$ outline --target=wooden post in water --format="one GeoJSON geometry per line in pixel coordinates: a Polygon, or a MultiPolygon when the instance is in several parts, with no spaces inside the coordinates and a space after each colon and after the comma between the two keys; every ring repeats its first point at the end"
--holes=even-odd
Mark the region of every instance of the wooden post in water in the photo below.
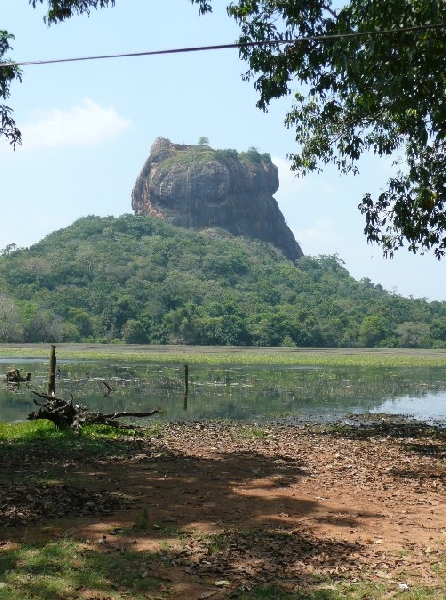
{"type": "Polygon", "coordinates": [[[188,391],[188,366],[186,363],[184,366],[184,388],[186,394],[188,391]]]}
{"type": "Polygon", "coordinates": [[[47,394],[51,396],[55,395],[56,388],[55,384],[56,378],[56,355],[55,351],[56,347],[55,345],[51,345],[51,349],[49,367],[47,394]]]}
{"type": "Polygon", "coordinates": [[[187,410],[188,396],[188,364],[184,365],[184,387],[183,406],[183,410],[187,410]]]}

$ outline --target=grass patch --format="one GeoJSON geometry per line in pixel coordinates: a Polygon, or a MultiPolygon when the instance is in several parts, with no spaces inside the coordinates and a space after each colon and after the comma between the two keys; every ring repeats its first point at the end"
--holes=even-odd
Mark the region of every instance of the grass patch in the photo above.
{"type": "Polygon", "coordinates": [[[247,590],[231,596],[240,600],[377,600],[383,598],[401,597],[407,600],[436,600],[444,597],[444,589],[440,587],[410,586],[406,589],[400,588],[398,583],[384,584],[378,584],[371,582],[359,582],[354,583],[328,582],[316,585],[316,589],[309,589],[293,591],[276,586],[266,586],[256,587],[251,590],[247,590]]]}
{"type": "MultiPolygon", "coordinates": [[[[135,434],[135,430],[118,429],[114,427],[105,425],[90,425],[83,428],[81,436],[76,436],[73,431],[69,429],[59,429],[52,422],[42,419],[42,420],[13,423],[0,423],[0,441],[19,442],[23,443],[44,441],[47,443],[60,444],[77,442],[77,444],[87,446],[91,445],[97,447],[96,441],[113,440],[122,440],[129,437],[133,438],[135,434]]],[[[141,435],[147,435],[146,430],[141,430],[141,435]]]]}
{"type": "Polygon", "coordinates": [[[146,531],[149,529],[150,525],[149,512],[147,506],[144,506],[140,517],[135,523],[134,526],[133,526],[135,530],[142,531],[146,531]]]}
{"type": "Polygon", "coordinates": [[[56,442],[61,440],[74,437],[72,432],[68,431],[62,431],[56,428],[52,423],[43,420],[35,421],[15,423],[0,423],[0,441],[18,442],[27,443],[25,442],[52,441],[56,442]]]}
{"type": "Polygon", "coordinates": [[[18,423],[0,423],[0,459],[6,460],[12,456],[16,462],[22,457],[27,460],[34,456],[40,459],[50,459],[59,462],[74,456],[82,456],[83,460],[103,458],[113,456],[127,456],[129,449],[129,443],[135,433],[106,426],[89,426],[84,429],[81,436],[77,437],[70,429],[62,430],[56,428],[54,424],[43,420],[18,423]]]}
{"type": "Polygon", "coordinates": [[[337,583],[332,586],[334,595],[326,597],[335,600],[340,600],[344,598],[353,600],[376,599],[396,597],[404,598],[404,600],[436,600],[443,597],[444,588],[441,586],[436,586],[430,587],[426,586],[410,585],[406,588],[404,583],[395,582],[391,582],[387,584],[381,584],[370,582],[359,581],[356,583],[337,583]]]}
{"type": "Polygon", "coordinates": [[[206,547],[207,551],[210,555],[214,554],[217,552],[221,552],[225,550],[229,547],[230,543],[227,536],[224,532],[223,534],[214,534],[206,536],[203,541],[206,547]]]}
{"type": "Polygon", "coordinates": [[[237,436],[242,439],[264,439],[268,437],[269,431],[265,428],[254,426],[244,425],[237,428],[237,436]]]}
{"type": "Polygon", "coordinates": [[[342,600],[377,600],[381,598],[403,598],[407,600],[437,600],[443,597],[443,589],[438,587],[432,588],[417,586],[407,589],[400,589],[397,583],[386,585],[360,581],[352,584],[336,583],[329,582],[318,584],[319,589],[308,589],[293,591],[274,585],[257,587],[245,590],[233,597],[239,600],[342,600]]]}
{"type": "MultiPolygon", "coordinates": [[[[112,600],[127,598],[141,600],[161,591],[164,598],[172,597],[163,583],[156,575],[157,567],[162,566],[170,552],[167,548],[161,554],[145,551],[99,551],[68,537],[45,543],[24,543],[0,549],[0,600],[19,600],[35,598],[42,600],[69,600],[82,597],[106,597],[112,600]]],[[[283,585],[266,585],[228,590],[228,597],[244,600],[341,600],[345,599],[358,600],[403,596],[407,600],[424,600],[441,598],[444,590],[440,586],[430,587],[409,585],[407,589],[400,587],[398,582],[392,581],[381,583],[366,581],[353,582],[316,579],[301,589],[291,583],[283,585]]],[[[208,547],[210,552],[219,552],[225,549],[227,541],[223,536],[209,536],[208,547]]]]}
{"type": "Polygon", "coordinates": [[[19,600],[35,598],[42,600],[66,600],[82,597],[82,591],[88,590],[88,597],[106,597],[115,600],[131,597],[136,600],[147,598],[147,593],[158,588],[157,579],[146,576],[154,559],[153,554],[146,552],[104,553],[86,548],[80,543],[70,539],[64,539],[55,542],[36,544],[22,544],[12,549],[0,550],[0,573],[2,573],[0,589],[0,600],[19,600]]]}

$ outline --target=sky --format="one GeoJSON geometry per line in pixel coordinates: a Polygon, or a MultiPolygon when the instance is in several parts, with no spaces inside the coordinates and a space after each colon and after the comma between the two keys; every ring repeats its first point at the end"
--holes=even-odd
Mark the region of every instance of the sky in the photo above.
{"type": "MultiPolygon", "coordinates": [[[[24,66],[22,83],[14,82],[6,104],[14,110],[13,116],[22,132],[23,144],[14,151],[4,140],[0,140],[0,250],[12,243],[27,248],[55,230],[71,225],[76,219],[90,215],[109,216],[131,213],[131,190],[157,136],[165,137],[176,143],[194,144],[206,136],[212,148],[246,150],[251,147],[270,154],[279,171],[280,188],[274,197],[306,256],[337,255],[351,275],[358,280],[366,278],[390,291],[408,297],[446,301],[445,261],[438,261],[431,253],[420,257],[401,248],[392,260],[383,258],[379,246],[367,244],[363,231],[365,223],[357,207],[366,192],[376,195],[384,188],[392,163],[369,156],[360,163],[360,175],[341,176],[333,167],[300,180],[291,172],[287,154],[297,151],[293,131],[286,128],[283,121],[292,101],[288,98],[274,102],[266,114],[256,107],[257,95],[251,82],[243,82],[241,75],[248,69],[235,48],[203,52],[24,66]]],[[[26,0],[0,0],[0,28],[15,34],[10,60],[29,61],[148,51],[235,43],[238,35],[237,25],[225,14],[226,1],[214,1],[214,13],[199,17],[198,8],[187,0],[165,0],[156,3],[145,0],[116,0],[116,7],[96,11],[48,28],[43,21],[44,5],[33,10],[26,0]]]]}

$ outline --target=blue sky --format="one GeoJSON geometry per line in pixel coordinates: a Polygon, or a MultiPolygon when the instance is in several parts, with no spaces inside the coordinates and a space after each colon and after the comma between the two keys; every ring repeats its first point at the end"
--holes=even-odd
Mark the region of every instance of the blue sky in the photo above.
{"type": "MultiPolygon", "coordinates": [[[[205,135],[213,148],[233,148],[243,152],[253,145],[261,152],[269,152],[279,168],[280,189],[275,196],[288,223],[306,255],[338,254],[353,277],[360,279],[366,277],[399,294],[432,300],[446,300],[445,265],[432,255],[416,256],[402,248],[393,260],[383,259],[379,247],[367,244],[363,233],[364,221],[356,207],[365,192],[378,193],[392,168],[388,161],[367,158],[361,163],[359,176],[341,177],[333,168],[304,179],[295,179],[285,155],[296,150],[293,133],[282,123],[291,99],[283,99],[273,104],[267,114],[255,107],[257,96],[251,83],[242,82],[241,74],[247,69],[235,49],[195,53],[32,66],[23,67],[23,82],[13,84],[8,105],[14,109],[14,116],[23,133],[23,145],[14,151],[4,142],[0,142],[1,212],[0,227],[0,249],[11,243],[28,247],[52,231],[69,225],[79,217],[90,215],[119,215],[131,212],[131,189],[156,137],[163,136],[177,143],[196,143],[205,135]]],[[[115,8],[100,10],[49,28],[43,23],[44,8],[33,10],[26,1],[0,0],[1,18],[0,28],[15,34],[14,50],[9,57],[15,60],[38,60],[233,43],[237,37],[237,26],[225,15],[226,2],[215,2],[214,14],[201,17],[188,0],[165,0],[161,2],[117,0],[115,8]]]]}

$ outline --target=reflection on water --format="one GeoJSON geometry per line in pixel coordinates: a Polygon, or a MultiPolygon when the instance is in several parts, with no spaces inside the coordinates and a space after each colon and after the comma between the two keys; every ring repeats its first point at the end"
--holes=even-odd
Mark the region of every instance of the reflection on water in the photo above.
{"type": "MultiPolygon", "coordinates": [[[[270,367],[264,366],[216,367],[189,365],[186,390],[184,365],[121,363],[114,361],[73,361],[59,360],[55,394],[68,399],[72,393],[75,403],[86,405],[90,410],[110,413],[114,411],[144,412],[156,408],[163,409],[163,414],[150,419],[179,420],[201,420],[215,418],[238,420],[335,420],[352,413],[380,412],[408,414],[425,421],[445,422],[446,406],[446,374],[444,369],[437,367],[404,368],[342,367],[270,367]]],[[[32,372],[31,384],[21,384],[15,389],[8,389],[4,383],[0,385],[0,421],[9,422],[26,419],[28,413],[34,410],[31,391],[45,392],[49,364],[39,359],[9,359],[1,358],[0,374],[14,368],[32,372]]]]}

